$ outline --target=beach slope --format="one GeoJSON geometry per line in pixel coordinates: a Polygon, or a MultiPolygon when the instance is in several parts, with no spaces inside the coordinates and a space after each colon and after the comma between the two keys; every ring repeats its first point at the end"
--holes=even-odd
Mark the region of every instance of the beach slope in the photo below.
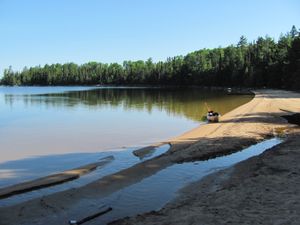
{"type": "Polygon", "coordinates": [[[202,180],[192,184],[182,190],[178,198],[168,204],[158,212],[152,212],[137,216],[132,218],[128,218],[111,223],[110,225],[148,225],[171,224],[191,225],[240,224],[263,224],[267,225],[284,224],[294,225],[299,224],[300,218],[300,167],[299,163],[300,159],[300,130],[294,130],[289,136],[285,142],[268,150],[259,156],[253,157],[236,165],[233,167],[208,176],[202,180]]]}

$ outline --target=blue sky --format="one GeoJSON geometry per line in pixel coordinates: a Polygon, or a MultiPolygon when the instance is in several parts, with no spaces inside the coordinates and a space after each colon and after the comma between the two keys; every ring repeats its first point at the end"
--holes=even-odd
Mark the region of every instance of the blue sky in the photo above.
{"type": "Polygon", "coordinates": [[[277,38],[281,32],[286,33],[294,25],[300,29],[300,0],[177,0],[25,0],[0,0],[0,77],[4,69],[11,65],[15,70],[19,70],[26,66],[31,66],[55,63],[75,62],[80,64],[90,61],[113,62],[121,62],[125,60],[132,60],[145,59],[152,57],[154,61],[164,60],[169,56],[182,55],[201,48],[210,48],[237,43],[240,36],[245,35],[251,41],[267,34],[272,37],[277,38]]]}

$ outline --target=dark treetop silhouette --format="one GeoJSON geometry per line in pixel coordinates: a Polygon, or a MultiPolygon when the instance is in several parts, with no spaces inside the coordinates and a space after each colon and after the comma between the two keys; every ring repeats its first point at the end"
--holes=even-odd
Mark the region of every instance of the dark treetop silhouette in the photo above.
{"type": "Polygon", "coordinates": [[[289,33],[280,36],[277,42],[273,39],[267,36],[265,38],[261,37],[251,43],[242,35],[237,45],[232,45],[223,48],[203,49],[190,53],[185,56],[178,56],[169,58],[164,62],[160,61],[156,63],[152,62],[151,58],[146,61],[124,61],[122,65],[115,63],[108,64],[97,62],[91,62],[81,65],[72,63],[47,65],[28,68],[25,67],[21,72],[17,71],[13,71],[11,67],[4,70],[4,75],[1,81],[2,85],[91,85],[95,84],[126,85],[189,85],[214,86],[264,87],[294,89],[300,89],[300,39],[298,31],[294,25],[289,33]]]}

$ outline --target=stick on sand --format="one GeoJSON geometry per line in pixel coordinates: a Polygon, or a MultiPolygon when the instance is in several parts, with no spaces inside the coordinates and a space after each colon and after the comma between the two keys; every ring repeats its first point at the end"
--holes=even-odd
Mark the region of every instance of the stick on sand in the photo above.
{"type": "Polygon", "coordinates": [[[86,217],[78,221],[76,220],[70,220],[69,223],[71,225],[79,225],[91,220],[95,218],[105,214],[111,211],[113,209],[110,207],[106,207],[105,209],[99,212],[92,215],[86,217]]]}

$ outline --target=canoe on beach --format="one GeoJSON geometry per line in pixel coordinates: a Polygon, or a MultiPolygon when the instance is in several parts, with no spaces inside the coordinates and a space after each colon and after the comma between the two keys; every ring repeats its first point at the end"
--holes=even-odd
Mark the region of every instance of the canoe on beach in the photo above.
{"type": "Polygon", "coordinates": [[[209,123],[210,122],[219,122],[220,113],[219,115],[219,113],[214,111],[210,108],[206,102],[205,101],[205,105],[207,109],[207,113],[206,117],[209,123]]]}
{"type": "Polygon", "coordinates": [[[207,120],[210,122],[219,122],[220,114],[216,112],[210,111],[207,113],[207,120]]]}

